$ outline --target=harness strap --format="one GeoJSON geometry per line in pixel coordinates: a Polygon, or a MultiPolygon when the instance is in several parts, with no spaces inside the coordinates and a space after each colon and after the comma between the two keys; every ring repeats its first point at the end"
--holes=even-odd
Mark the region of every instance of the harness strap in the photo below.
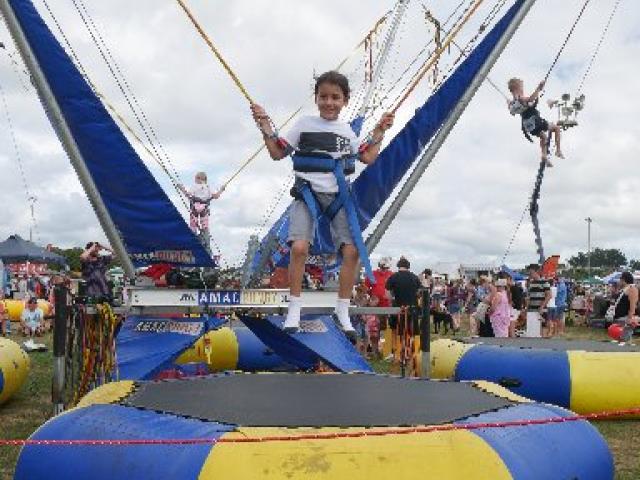
{"type": "Polygon", "coordinates": [[[338,163],[334,171],[339,189],[340,195],[345,195],[345,199],[343,207],[345,210],[349,227],[354,243],[359,255],[360,261],[365,269],[366,274],[372,284],[376,284],[367,249],[364,242],[356,210],[347,181],[344,175],[342,165],[338,163]]]}
{"type": "Polygon", "coordinates": [[[338,192],[335,199],[324,210],[320,205],[307,181],[298,182],[294,187],[296,197],[304,201],[313,220],[313,234],[314,242],[321,241],[321,237],[319,227],[321,220],[326,220],[329,222],[336,216],[340,209],[344,208],[346,215],[349,228],[355,246],[358,252],[360,260],[365,269],[366,275],[373,284],[375,281],[368,254],[368,252],[363,239],[357,214],[351,195],[350,189],[344,173],[344,166],[342,161],[336,161],[333,173],[335,175],[338,185],[338,192]]]}

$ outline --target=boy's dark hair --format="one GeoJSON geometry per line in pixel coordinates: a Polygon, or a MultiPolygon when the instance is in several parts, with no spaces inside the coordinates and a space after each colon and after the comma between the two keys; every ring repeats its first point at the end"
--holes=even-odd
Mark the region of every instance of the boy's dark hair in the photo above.
{"type": "Polygon", "coordinates": [[[336,85],[340,88],[347,101],[350,97],[350,91],[349,82],[346,76],[336,71],[329,71],[324,73],[317,77],[314,90],[314,95],[317,95],[319,90],[319,86],[324,83],[336,85]]]}
{"type": "Polygon", "coordinates": [[[93,247],[96,242],[88,242],[85,247],[85,249],[88,249],[93,247]]]}
{"type": "Polygon", "coordinates": [[[410,263],[405,257],[401,257],[397,263],[397,267],[400,268],[410,269],[410,263]]]}
{"type": "Polygon", "coordinates": [[[634,280],[633,276],[630,272],[626,271],[624,273],[623,271],[620,278],[628,285],[630,285],[634,284],[634,280]]]}
{"type": "Polygon", "coordinates": [[[424,270],[423,273],[425,276],[432,276],[432,270],[427,268],[427,269],[424,270]]]}
{"type": "Polygon", "coordinates": [[[529,270],[538,272],[539,270],[540,272],[540,265],[535,263],[531,263],[533,264],[528,265],[526,269],[529,270]]]}

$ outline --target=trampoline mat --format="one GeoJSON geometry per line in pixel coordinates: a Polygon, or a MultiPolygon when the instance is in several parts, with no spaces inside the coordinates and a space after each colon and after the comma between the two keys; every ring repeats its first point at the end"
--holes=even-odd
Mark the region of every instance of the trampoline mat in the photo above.
{"type": "Polygon", "coordinates": [[[498,346],[522,348],[533,348],[550,350],[571,351],[576,350],[594,352],[640,352],[640,347],[632,345],[620,345],[616,342],[589,340],[546,339],[540,338],[505,338],[478,337],[474,338],[464,338],[463,343],[494,345],[498,346]]]}
{"type": "Polygon", "coordinates": [[[362,374],[239,374],[212,376],[182,380],[142,383],[122,404],[134,407],[239,426],[284,427],[416,426],[442,424],[510,406],[513,402],[485,392],[467,383],[441,382],[362,374]]]}

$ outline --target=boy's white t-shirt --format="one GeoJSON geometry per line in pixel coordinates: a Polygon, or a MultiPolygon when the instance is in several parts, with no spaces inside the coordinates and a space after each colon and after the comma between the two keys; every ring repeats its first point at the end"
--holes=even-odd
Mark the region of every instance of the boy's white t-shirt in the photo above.
{"type": "MultiPolygon", "coordinates": [[[[297,150],[308,152],[325,153],[329,154],[334,158],[338,158],[358,152],[360,144],[359,139],[348,123],[340,120],[329,121],[317,116],[303,116],[295,123],[283,137],[290,146],[297,150]]],[[[338,193],[338,185],[333,173],[315,172],[295,172],[296,176],[309,182],[314,191],[324,193],[338,193]]]]}

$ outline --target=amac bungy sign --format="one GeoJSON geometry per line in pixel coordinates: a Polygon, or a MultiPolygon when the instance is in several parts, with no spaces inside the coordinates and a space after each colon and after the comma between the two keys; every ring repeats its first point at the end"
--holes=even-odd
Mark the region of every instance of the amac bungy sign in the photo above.
{"type": "Polygon", "coordinates": [[[201,305],[239,305],[241,302],[241,291],[198,291],[198,303],[201,305]]]}

